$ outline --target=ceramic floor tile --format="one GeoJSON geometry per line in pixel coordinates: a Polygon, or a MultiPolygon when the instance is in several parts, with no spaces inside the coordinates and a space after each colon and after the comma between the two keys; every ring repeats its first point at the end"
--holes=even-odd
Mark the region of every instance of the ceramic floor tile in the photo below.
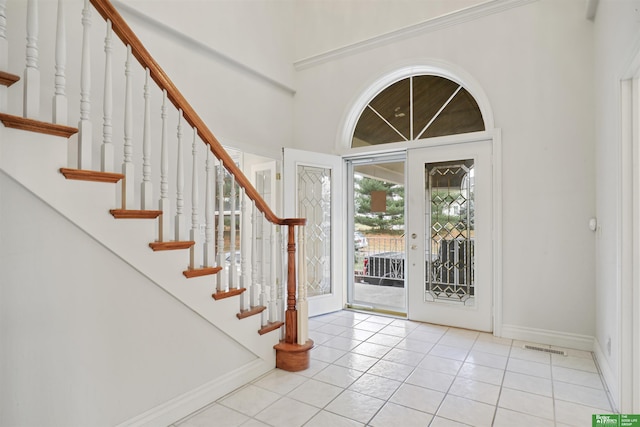
{"type": "Polygon", "coordinates": [[[313,358],[310,358],[309,363],[309,367],[304,370],[296,372],[299,376],[300,375],[307,377],[312,377],[322,370],[326,368],[329,364],[329,363],[317,360],[313,358]]]}
{"type": "Polygon", "coordinates": [[[564,356],[552,354],[552,365],[562,367],[578,370],[591,372],[597,374],[598,370],[595,363],[593,359],[586,358],[573,356],[564,356]]]}
{"type": "Polygon", "coordinates": [[[313,417],[319,410],[319,408],[285,397],[284,397],[275,403],[262,411],[255,416],[257,420],[280,427],[297,427],[301,426],[313,417]]]}
{"type": "Polygon", "coordinates": [[[605,391],[601,389],[598,389],[556,381],[554,381],[554,398],[593,407],[604,408],[610,410],[609,401],[605,391]]]}
{"type": "Polygon", "coordinates": [[[368,373],[399,381],[404,381],[414,369],[412,366],[400,364],[395,362],[381,360],[369,369],[368,373]]]}
{"type": "Polygon", "coordinates": [[[419,341],[422,341],[434,344],[438,342],[442,337],[443,333],[436,333],[422,330],[421,328],[417,328],[409,334],[408,333],[407,338],[419,341]]]}
{"type": "Polygon", "coordinates": [[[435,343],[430,343],[410,338],[405,338],[394,347],[397,348],[421,353],[426,354],[431,350],[435,343]]]}
{"type": "Polygon", "coordinates": [[[441,341],[433,347],[429,353],[431,355],[447,358],[460,361],[464,361],[466,358],[469,350],[467,349],[445,345],[441,344],[441,341]]]}
{"type": "Polygon", "coordinates": [[[434,390],[444,392],[448,391],[456,376],[439,372],[418,368],[406,379],[406,383],[407,383],[434,390]]]}
{"type": "Polygon", "coordinates": [[[507,370],[512,372],[516,372],[524,374],[546,378],[551,379],[551,365],[526,360],[518,359],[511,357],[507,364],[507,370]]]}
{"type": "Polygon", "coordinates": [[[376,334],[367,340],[366,342],[392,347],[396,345],[401,342],[403,338],[390,335],[380,334],[376,334]]]}
{"type": "Polygon", "coordinates": [[[335,365],[342,366],[364,372],[368,370],[372,366],[377,363],[379,359],[372,357],[355,353],[347,353],[342,357],[334,362],[335,365]]]}
{"type": "Polygon", "coordinates": [[[449,390],[449,394],[493,405],[496,405],[500,392],[500,388],[499,386],[462,377],[455,378],[455,380],[449,390]]]}
{"type": "Polygon", "coordinates": [[[479,351],[500,356],[508,357],[510,353],[511,349],[511,345],[504,345],[499,343],[495,343],[490,341],[485,341],[478,339],[472,347],[472,351],[479,351]]]}
{"type": "Polygon", "coordinates": [[[360,341],[365,341],[373,336],[376,333],[372,332],[358,329],[349,329],[341,334],[340,337],[343,337],[352,339],[360,341]]]}
{"type": "Polygon", "coordinates": [[[393,380],[375,375],[365,373],[352,384],[349,388],[349,390],[357,392],[381,399],[386,400],[393,394],[402,383],[399,381],[393,380]]]}
{"type": "Polygon", "coordinates": [[[400,405],[409,407],[417,410],[434,414],[445,396],[444,393],[409,384],[402,384],[394,394],[389,401],[400,405]]]}
{"type": "Polygon", "coordinates": [[[318,345],[313,347],[310,352],[310,358],[312,359],[319,360],[324,362],[331,363],[343,356],[347,353],[346,351],[329,347],[322,345],[318,345]]]}
{"type": "Polygon", "coordinates": [[[330,403],[325,409],[329,411],[345,417],[353,419],[359,422],[366,423],[370,421],[380,408],[384,405],[386,401],[352,391],[346,390],[330,403]]]}
{"type": "Polygon", "coordinates": [[[253,384],[266,389],[283,395],[286,394],[307,380],[306,377],[278,369],[274,370],[253,383],[253,384]]]}
{"type": "Polygon", "coordinates": [[[383,357],[386,353],[393,348],[389,346],[385,346],[369,342],[364,342],[352,350],[353,353],[362,354],[368,356],[379,358],[383,357]]]}
{"type": "Polygon", "coordinates": [[[428,353],[418,366],[418,368],[426,369],[434,371],[448,374],[452,375],[456,375],[460,369],[463,364],[463,362],[431,355],[428,353]]]}
{"type": "Polygon", "coordinates": [[[222,399],[220,403],[225,406],[252,417],[273,403],[281,397],[279,394],[261,388],[253,385],[249,385],[222,399]]]}
{"type": "Polygon", "coordinates": [[[499,369],[504,370],[506,366],[508,358],[507,357],[484,352],[476,350],[471,350],[468,355],[466,361],[467,362],[475,364],[499,369]]]}
{"type": "Polygon", "coordinates": [[[248,420],[249,420],[249,417],[233,410],[216,403],[204,409],[192,416],[186,421],[176,424],[179,427],[208,427],[212,425],[218,425],[222,427],[234,427],[239,426],[248,420]]]}
{"type": "Polygon", "coordinates": [[[404,338],[405,337],[411,332],[411,329],[408,329],[404,327],[400,327],[391,325],[387,325],[382,329],[378,332],[383,334],[396,336],[404,338]]]}
{"type": "Polygon", "coordinates": [[[315,331],[337,336],[343,333],[349,329],[349,328],[338,325],[331,324],[329,323],[330,324],[325,324],[315,329],[315,331]]]}
{"type": "Polygon", "coordinates": [[[335,348],[340,350],[349,351],[358,346],[362,341],[355,340],[342,336],[338,336],[332,338],[328,340],[321,345],[328,347],[335,348]]]}
{"type": "Polygon", "coordinates": [[[319,381],[325,382],[339,387],[346,388],[362,375],[362,372],[344,367],[333,365],[329,365],[323,370],[316,374],[313,378],[319,381]]]}
{"type": "Polygon", "coordinates": [[[423,353],[414,352],[397,348],[394,348],[384,355],[382,359],[407,365],[412,366],[417,366],[425,356],[423,353]]]}
{"type": "Polygon", "coordinates": [[[549,427],[555,427],[554,421],[536,417],[531,415],[502,408],[498,408],[495,415],[493,427],[512,427],[516,426],[549,427]]]}
{"type": "Polygon", "coordinates": [[[504,371],[500,369],[471,364],[472,363],[464,363],[459,372],[458,371],[458,376],[474,380],[488,383],[496,385],[501,385],[503,379],[504,371]]]}
{"type": "Polygon", "coordinates": [[[309,337],[313,340],[315,345],[319,345],[322,344],[330,339],[335,337],[334,335],[323,333],[316,330],[310,330],[309,333],[309,337]]]}
{"type": "Polygon", "coordinates": [[[368,320],[366,321],[361,322],[355,326],[355,329],[363,330],[371,332],[378,332],[385,327],[385,324],[377,323],[368,320]]]}
{"type": "Polygon", "coordinates": [[[478,426],[490,426],[492,422],[495,410],[495,406],[452,395],[447,395],[441,405],[437,413],[438,416],[471,425],[478,426]]]}
{"type": "Polygon", "coordinates": [[[498,406],[504,408],[551,420],[554,420],[554,402],[552,398],[511,389],[503,388],[500,395],[498,406]]]}
{"type": "Polygon", "coordinates": [[[403,406],[398,405],[388,402],[375,416],[369,425],[373,427],[386,427],[395,425],[405,427],[423,427],[429,425],[433,417],[433,415],[403,406]]]}
{"type": "Polygon", "coordinates": [[[437,417],[434,417],[429,427],[466,427],[470,425],[451,420],[441,417],[435,416],[437,417]]]}
{"type": "Polygon", "coordinates": [[[304,427],[329,427],[327,426],[336,427],[362,427],[365,425],[363,423],[323,410],[316,414],[309,422],[304,425],[304,427]]]}
{"type": "Polygon", "coordinates": [[[344,389],[340,387],[313,379],[310,379],[289,393],[288,397],[314,406],[322,409],[325,406],[341,393],[344,389]]]}
{"type": "Polygon", "coordinates": [[[555,416],[556,422],[571,426],[580,427],[592,425],[592,414],[604,414],[611,413],[607,410],[602,408],[596,408],[565,401],[557,400],[555,403],[555,416]]]}
{"type": "Polygon", "coordinates": [[[461,349],[468,350],[472,348],[475,343],[475,338],[470,338],[448,334],[446,334],[439,340],[438,344],[454,347],[461,349]]]}
{"type": "Polygon", "coordinates": [[[602,381],[599,375],[591,372],[584,371],[561,367],[557,366],[553,366],[552,369],[553,377],[554,381],[560,381],[583,386],[599,389],[603,389],[602,381]]]}
{"type": "Polygon", "coordinates": [[[553,397],[552,388],[552,381],[549,379],[507,371],[504,378],[503,387],[509,388],[550,397],[553,397]]]}
{"type": "Polygon", "coordinates": [[[248,421],[241,425],[243,426],[240,427],[271,427],[271,425],[269,424],[267,424],[255,419],[249,419],[248,421]]]}
{"type": "Polygon", "coordinates": [[[563,427],[591,425],[591,414],[612,412],[592,353],[564,348],[568,356],[523,349],[525,342],[495,337],[491,334],[427,324],[384,316],[346,311],[310,318],[310,334],[316,345],[311,352],[310,368],[294,373],[274,370],[177,423],[174,427],[196,427],[214,425],[235,427],[300,426],[308,427],[403,426],[455,427],[466,426],[543,426],[563,427]]]}

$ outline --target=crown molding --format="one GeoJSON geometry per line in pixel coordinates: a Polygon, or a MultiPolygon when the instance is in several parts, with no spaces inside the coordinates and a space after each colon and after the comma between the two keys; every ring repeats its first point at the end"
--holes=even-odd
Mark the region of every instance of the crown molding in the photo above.
{"type": "Polygon", "coordinates": [[[490,0],[484,3],[464,9],[456,11],[419,23],[373,37],[369,39],[351,44],[300,60],[294,62],[295,69],[299,71],[350,55],[408,38],[439,30],[456,25],[475,20],[534,2],[539,0],[490,0]]]}

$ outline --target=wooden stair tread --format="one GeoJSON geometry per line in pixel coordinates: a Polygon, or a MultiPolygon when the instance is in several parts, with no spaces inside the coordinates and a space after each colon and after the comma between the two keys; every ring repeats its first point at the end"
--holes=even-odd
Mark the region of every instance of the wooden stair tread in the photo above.
{"type": "Polygon", "coordinates": [[[4,85],[4,86],[8,87],[20,80],[20,77],[17,75],[2,71],[0,71],[0,85],[4,85]]]}
{"type": "Polygon", "coordinates": [[[0,113],[0,120],[6,127],[57,136],[68,138],[78,132],[78,129],[70,126],[55,124],[8,114],[0,113]]]}
{"type": "Polygon", "coordinates": [[[119,209],[111,209],[110,212],[116,219],[154,219],[162,214],[162,210],[141,210],[119,209]]]}
{"type": "Polygon", "coordinates": [[[278,329],[283,326],[284,326],[284,322],[280,321],[276,322],[270,322],[266,325],[261,328],[258,332],[261,335],[263,335],[270,332],[278,329]]]}
{"type": "Polygon", "coordinates": [[[243,319],[260,313],[266,309],[266,307],[264,306],[257,306],[247,310],[243,310],[235,315],[239,318],[237,319],[243,319]]]}
{"type": "Polygon", "coordinates": [[[125,177],[124,175],[119,173],[103,172],[98,171],[86,170],[64,168],[60,168],[60,172],[64,175],[66,179],[79,180],[90,181],[95,182],[116,183],[125,177]]]}
{"type": "Polygon", "coordinates": [[[204,268],[192,269],[190,268],[184,271],[183,270],[183,275],[187,278],[199,277],[203,276],[216,274],[223,269],[221,267],[202,267],[204,268]]]}
{"type": "Polygon", "coordinates": [[[225,292],[223,291],[219,291],[211,295],[216,300],[218,300],[231,297],[242,294],[242,293],[246,291],[246,288],[238,288],[234,289],[230,289],[230,290],[225,292]]]}
{"type": "Polygon", "coordinates": [[[167,242],[155,242],[149,243],[150,248],[156,251],[175,250],[188,249],[195,244],[195,241],[169,241],[167,242]]]}

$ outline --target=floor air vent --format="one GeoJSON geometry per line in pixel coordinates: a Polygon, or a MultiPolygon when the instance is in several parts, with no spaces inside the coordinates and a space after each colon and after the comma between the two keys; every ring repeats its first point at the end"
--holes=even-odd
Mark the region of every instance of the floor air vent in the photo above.
{"type": "Polygon", "coordinates": [[[568,355],[565,351],[547,348],[531,345],[525,344],[523,347],[524,349],[538,351],[566,356],[568,355]]]}

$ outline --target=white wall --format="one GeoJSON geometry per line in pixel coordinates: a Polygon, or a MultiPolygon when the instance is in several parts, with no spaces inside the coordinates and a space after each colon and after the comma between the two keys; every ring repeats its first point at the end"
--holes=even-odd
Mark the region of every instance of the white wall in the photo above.
{"type": "Polygon", "coordinates": [[[254,360],[255,356],[172,297],[4,174],[0,173],[0,269],[2,276],[0,291],[0,424],[4,426],[113,426],[188,392],[254,360]]]}
{"type": "Polygon", "coordinates": [[[620,182],[621,152],[620,82],[629,68],[629,62],[637,52],[640,35],[640,18],[638,14],[640,2],[634,1],[600,0],[595,21],[595,90],[596,102],[597,214],[599,225],[596,243],[596,307],[597,325],[595,334],[601,358],[599,362],[610,382],[609,386],[616,399],[620,404],[620,377],[630,378],[631,372],[621,372],[620,357],[621,338],[619,329],[621,296],[621,242],[622,234],[629,236],[628,230],[621,230],[620,182]],[[607,344],[611,339],[611,353],[607,352],[607,344]]]}
{"type": "Polygon", "coordinates": [[[427,1],[395,0],[371,0],[367,1],[295,1],[295,59],[299,60],[344,46],[358,42],[439,16],[486,2],[488,0],[431,0],[427,1]]]}
{"type": "Polygon", "coordinates": [[[294,137],[296,148],[336,153],[343,120],[360,94],[383,75],[411,64],[428,64],[433,61],[449,63],[471,75],[485,91],[494,113],[495,126],[503,130],[503,232],[504,324],[515,327],[555,331],[586,342],[595,334],[595,296],[594,235],[587,227],[589,218],[595,214],[593,81],[592,24],[584,18],[584,1],[567,1],[541,0],[465,23],[350,52],[349,56],[340,56],[302,67],[298,72],[294,137]]]}

